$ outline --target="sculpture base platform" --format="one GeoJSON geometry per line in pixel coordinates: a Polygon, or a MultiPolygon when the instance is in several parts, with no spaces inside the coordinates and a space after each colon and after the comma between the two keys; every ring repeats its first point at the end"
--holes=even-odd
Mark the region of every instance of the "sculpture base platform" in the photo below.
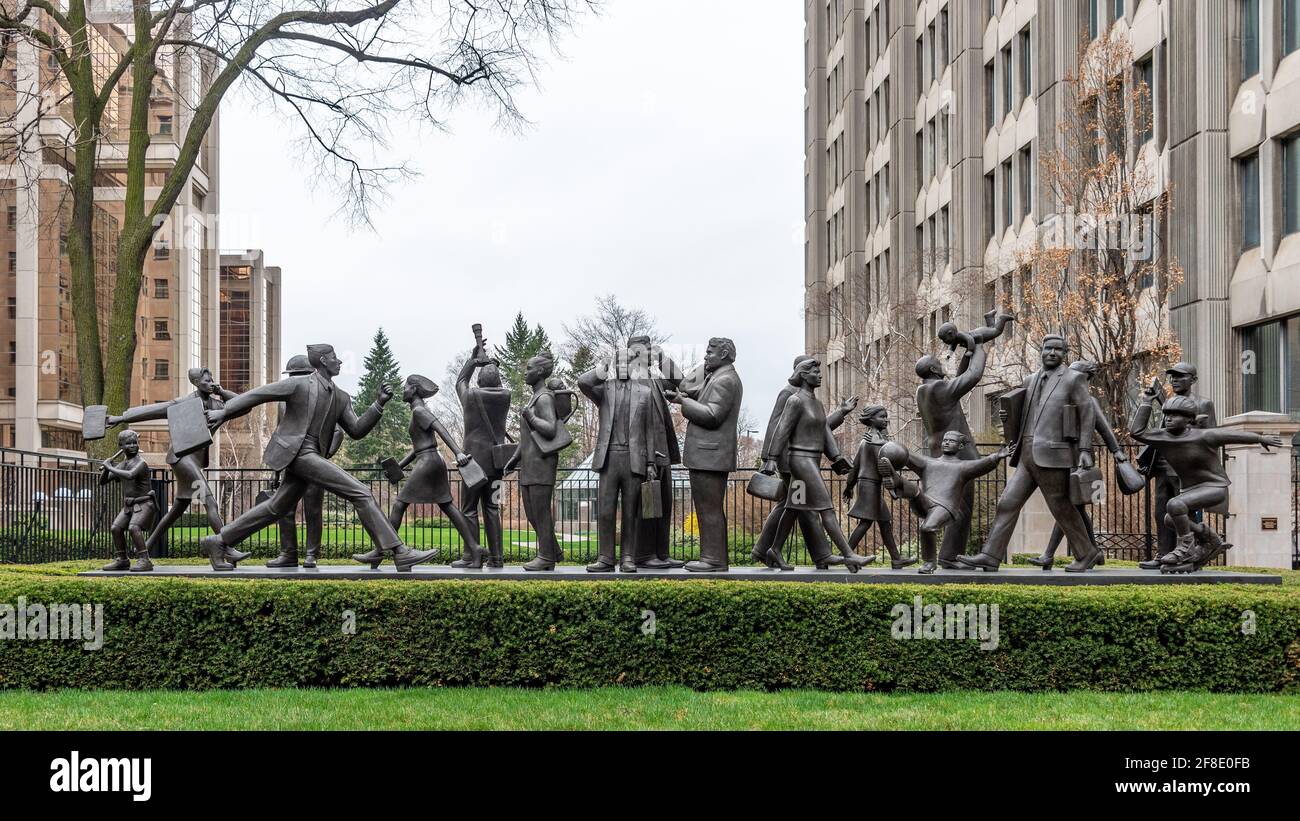
{"type": "Polygon", "coordinates": [[[1206,570],[1196,573],[1176,575],[1130,568],[1100,568],[1081,573],[1006,566],[995,574],[977,570],[939,570],[931,575],[921,575],[913,569],[865,568],[854,575],[841,568],[822,570],[804,566],[785,572],[762,567],[737,567],[725,573],[694,573],[683,570],[641,570],[636,573],[588,573],[583,566],[562,566],[551,572],[529,572],[518,566],[479,570],[452,568],[445,565],[419,565],[409,572],[397,572],[390,563],[373,570],[366,566],[322,565],[315,568],[269,568],[258,565],[242,566],[233,571],[216,572],[206,565],[158,565],[147,574],[124,571],[87,571],[78,575],[96,577],[256,579],[276,579],[300,581],[325,580],[387,580],[430,581],[453,580],[639,581],[671,579],[683,581],[717,579],[733,581],[827,582],[869,584],[1002,584],[1069,586],[1089,585],[1282,584],[1280,575],[1224,570],[1206,570]]]}

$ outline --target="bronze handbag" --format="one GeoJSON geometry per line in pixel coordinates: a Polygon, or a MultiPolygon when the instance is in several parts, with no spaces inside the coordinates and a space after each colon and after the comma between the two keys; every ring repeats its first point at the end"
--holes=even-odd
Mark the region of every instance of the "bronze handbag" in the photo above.
{"type": "Polygon", "coordinates": [[[756,471],[751,476],[746,489],[748,494],[763,499],[776,502],[784,500],[786,495],[785,481],[778,475],[756,471]]]}
{"type": "Polygon", "coordinates": [[[1129,460],[1115,463],[1116,483],[1123,495],[1132,495],[1142,490],[1146,483],[1145,477],[1133,465],[1129,460]]]}

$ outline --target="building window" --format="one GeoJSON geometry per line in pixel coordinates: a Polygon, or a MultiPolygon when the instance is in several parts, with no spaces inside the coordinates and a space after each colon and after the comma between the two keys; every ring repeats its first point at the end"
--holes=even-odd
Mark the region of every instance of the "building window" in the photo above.
{"type": "Polygon", "coordinates": [[[7,226],[8,230],[12,231],[16,229],[17,206],[11,205],[7,207],[7,226]]]}
{"type": "Polygon", "coordinates": [[[1030,31],[1027,27],[1019,33],[1018,46],[1020,53],[1020,79],[1022,98],[1032,97],[1032,53],[1030,31]]]}
{"type": "Polygon", "coordinates": [[[1009,46],[1001,51],[1002,76],[1003,80],[1002,87],[1002,93],[1003,101],[1002,112],[1004,116],[1008,114],[1012,111],[1012,76],[1013,66],[1011,48],[1009,46]]]}
{"type": "Polygon", "coordinates": [[[159,340],[169,340],[171,337],[168,326],[168,320],[164,319],[156,319],[153,321],[154,327],[154,339],[159,340]]]}
{"type": "Polygon", "coordinates": [[[890,214],[891,201],[890,196],[889,169],[888,163],[882,168],[880,189],[881,191],[881,216],[883,221],[887,221],[890,214]]]}
{"type": "Polygon", "coordinates": [[[923,37],[918,37],[915,42],[915,51],[916,73],[919,84],[923,90],[927,84],[925,76],[925,63],[924,54],[923,37]]]}
{"type": "Polygon", "coordinates": [[[1300,232],[1300,131],[1285,139],[1283,143],[1283,228],[1285,234],[1300,232]]]}
{"type": "Polygon", "coordinates": [[[878,108],[881,115],[881,125],[880,130],[882,139],[889,127],[890,97],[890,81],[887,77],[882,86],[882,96],[878,108]]]}
{"type": "Polygon", "coordinates": [[[984,66],[984,91],[985,113],[985,132],[991,131],[995,123],[995,72],[993,63],[989,63],[984,66]]]}
{"type": "Polygon", "coordinates": [[[1135,80],[1138,106],[1134,114],[1135,118],[1135,127],[1136,145],[1141,146],[1153,137],[1153,114],[1154,82],[1153,61],[1151,55],[1136,63],[1135,72],[1135,80]]]}
{"type": "Polygon", "coordinates": [[[938,154],[937,167],[940,171],[950,163],[949,141],[950,137],[950,110],[946,107],[937,114],[936,123],[938,128],[937,145],[938,154]]]}
{"type": "Polygon", "coordinates": [[[1010,227],[1013,221],[1013,198],[1012,175],[1012,164],[1010,160],[1001,164],[1002,182],[1002,230],[1010,227]]]}
{"type": "Polygon", "coordinates": [[[1088,27],[1089,40],[1094,40],[1098,37],[1100,30],[1100,10],[1099,6],[1100,0],[1088,0],[1088,19],[1087,23],[1088,27]]]}
{"type": "Polygon", "coordinates": [[[1258,247],[1260,243],[1260,220],[1259,159],[1257,154],[1238,160],[1238,177],[1241,208],[1241,246],[1242,250],[1258,247]]]}
{"type": "MultiPolygon", "coordinates": [[[[16,340],[9,340],[8,357],[9,364],[13,365],[16,364],[16,340]]],[[[10,395],[13,396],[14,388],[10,388],[10,395]]]]}
{"type": "Polygon", "coordinates": [[[16,297],[11,296],[7,298],[7,315],[10,320],[16,320],[16,297]]]}
{"type": "Polygon", "coordinates": [[[161,299],[169,298],[169,280],[162,278],[156,278],[154,281],[154,297],[161,299]]]}
{"type": "Polygon", "coordinates": [[[924,172],[924,161],[927,154],[924,143],[924,126],[922,130],[915,133],[915,170],[918,188],[924,188],[926,184],[927,179],[924,172]]]}
{"type": "Polygon", "coordinates": [[[984,206],[983,217],[985,246],[994,237],[996,230],[995,226],[996,204],[995,199],[996,193],[994,172],[984,175],[984,206]]]}
{"type": "Polygon", "coordinates": [[[1282,7],[1283,26],[1282,53],[1284,57],[1300,48],[1300,0],[1283,0],[1282,7]]]}
{"type": "Polygon", "coordinates": [[[947,267],[951,258],[950,253],[951,244],[949,206],[944,206],[939,212],[936,243],[940,250],[940,269],[947,267]]]}
{"type": "Polygon", "coordinates": [[[1243,411],[1255,410],[1289,414],[1294,418],[1300,418],[1300,315],[1245,328],[1241,331],[1243,369],[1242,382],[1243,411]]]}
{"type": "Polygon", "coordinates": [[[8,252],[8,271],[10,275],[16,274],[17,264],[17,252],[13,249],[8,252]]]}
{"type": "Polygon", "coordinates": [[[1240,58],[1241,80],[1247,79],[1259,72],[1259,0],[1239,0],[1238,6],[1239,16],[1240,46],[1241,51],[1240,58]]]}
{"type": "Polygon", "coordinates": [[[158,119],[158,133],[161,135],[171,135],[173,127],[172,124],[172,116],[168,115],[160,115],[158,119]]]}
{"type": "Polygon", "coordinates": [[[928,121],[923,127],[923,131],[925,147],[925,152],[923,168],[923,179],[928,181],[935,176],[936,172],[935,127],[933,121],[928,121]]]}
{"type": "Polygon", "coordinates": [[[1031,213],[1032,202],[1033,180],[1032,155],[1030,146],[1026,146],[1018,152],[1019,162],[1020,192],[1020,208],[1019,215],[1022,220],[1031,213]]]}
{"type": "Polygon", "coordinates": [[[940,13],[938,19],[938,25],[939,71],[942,72],[949,62],[951,58],[950,43],[950,33],[948,9],[944,8],[940,13]]]}
{"type": "Polygon", "coordinates": [[[170,364],[168,360],[160,359],[154,361],[153,380],[166,380],[170,379],[170,364]]]}
{"type": "Polygon", "coordinates": [[[1124,0],[1113,0],[1113,22],[1123,19],[1125,15],[1125,4],[1124,0]]]}

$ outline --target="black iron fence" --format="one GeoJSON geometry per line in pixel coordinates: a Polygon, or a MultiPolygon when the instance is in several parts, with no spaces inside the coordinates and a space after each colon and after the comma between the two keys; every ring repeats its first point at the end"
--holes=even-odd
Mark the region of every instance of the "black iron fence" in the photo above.
{"type": "MultiPolygon", "coordinates": [[[[0,563],[29,563],[105,557],[111,553],[110,524],[121,506],[119,483],[99,484],[99,467],[87,460],[0,449],[0,563]]],[[[1114,487],[1111,454],[1099,453],[1098,462],[1109,481],[1102,503],[1091,507],[1097,541],[1109,556],[1132,560],[1150,557],[1155,552],[1154,499],[1150,488],[1126,497],[1114,487]]],[[[560,471],[553,501],[557,536],[568,560],[592,561],[597,553],[595,504],[598,476],[593,470],[582,468],[560,471]]],[[[773,504],[745,493],[752,471],[737,471],[729,477],[726,506],[733,563],[745,564],[773,504]]],[[[274,475],[268,468],[208,470],[212,499],[226,522],[253,506],[259,492],[272,486],[274,475]]],[[[414,505],[407,511],[400,535],[410,547],[439,549],[438,562],[459,557],[462,539],[436,505],[414,505]]],[[[343,558],[370,549],[369,540],[349,503],[326,493],[323,514],[323,557],[343,558]]],[[[523,562],[535,554],[535,537],[527,523],[516,477],[506,477],[500,490],[506,562],[523,562]]],[[[676,559],[698,557],[698,533],[686,471],[674,471],[672,489],[671,552],[676,559]]],[[[1007,474],[1005,461],[993,472],[974,481],[975,502],[968,551],[977,552],[991,526],[1007,474]]],[[[207,519],[197,502],[169,530],[156,553],[164,557],[199,557],[198,541],[209,533],[207,519]]],[[[890,500],[896,537],[903,553],[917,556],[919,529],[905,500],[890,500]]],[[[397,489],[378,469],[351,469],[385,511],[395,501],[397,489]]],[[[240,546],[260,558],[278,553],[280,534],[274,525],[250,537],[240,546]]],[[[827,471],[825,476],[847,534],[855,523],[847,517],[844,478],[827,471]]],[[[168,469],[153,470],[154,489],[163,510],[174,503],[173,480],[168,469]]],[[[810,561],[797,527],[787,548],[792,560],[803,564],[810,561]]],[[[873,528],[858,550],[885,554],[877,530],[873,528]]],[[[301,507],[297,514],[298,542],[305,545],[306,535],[301,507]]],[[[1222,516],[1214,515],[1207,520],[1223,534],[1222,516]]],[[[459,500],[462,489],[453,473],[453,492],[459,500]]],[[[980,445],[981,453],[993,452],[998,445],[980,445]]]]}

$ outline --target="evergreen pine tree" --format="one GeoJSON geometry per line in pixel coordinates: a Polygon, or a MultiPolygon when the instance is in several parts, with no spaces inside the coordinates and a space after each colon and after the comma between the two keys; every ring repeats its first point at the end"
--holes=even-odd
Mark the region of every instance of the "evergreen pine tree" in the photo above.
{"type": "Polygon", "coordinates": [[[361,415],[378,397],[380,385],[387,384],[393,389],[394,397],[385,407],[380,421],[368,435],[360,440],[345,439],[343,461],[354,466],[376,465],[386,457],[401,458],[410,447],[409,435],[410,409],[401,399],[402,381],[399,364],[394,356],[387,336],[381,327],[374,336],[371,349],[362,362],[365,370],[354,398],[354,410],[361,415]]]}
{"type": "Polygon", "coordinates": [[[504,385],[510,389],[512,394],[511,412],[509,422],[510,430],[518,432],[518,416],[523,406],[528,400],[528,390],[524,379],[527,363],[530,358],[550,348],[550,338],[540,324],[530,328],[522,313],[518,311],[511,329],[506,333],[504,346],[494,346],[494,354],[499,363],[499,368],[504,385]]]}

